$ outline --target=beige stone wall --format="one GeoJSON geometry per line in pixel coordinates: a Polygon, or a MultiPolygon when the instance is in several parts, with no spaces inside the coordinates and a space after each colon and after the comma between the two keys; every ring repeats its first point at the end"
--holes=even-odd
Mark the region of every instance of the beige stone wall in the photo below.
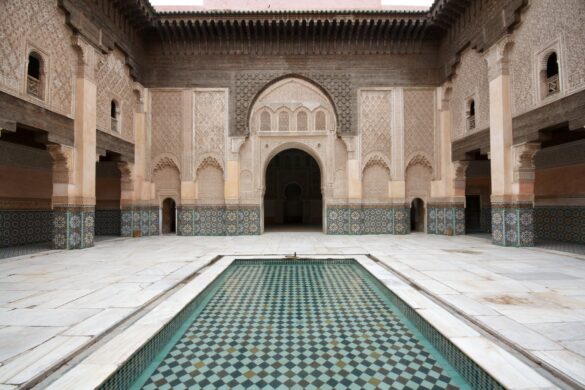
{"type": "Polygon", "coordinates": [[[71,43],[71,31],[65,24],[65,14],[58,8],[56,0],[5,0],[0,2],[0,90],[47,108],[58,113],[72,117],[73,113],[76,64],[77,56],[71,43]],[[28,55],[31,50],[37,51],[43,57],[44,89],[44,99],[41,100],[26,94],[26,82],[28,55]]]}
{"type": "Polygon", "coordinates": [[[125,64],[125,58],[123,53],[116,49],[104,57],[103,62],[98,69],[96,77],[97,89],[97,128],[134,143],[134,113],[136,109],[137,100],[134,91],[134,82],[129,73],[129,69],[125,64]],[[118,103],[119,111],[119,121],[118,130],[112,130],[111,121],[111,101],[114,100],[118,103]]]}
{"type": "Polygon", "coordinates": [[[585,56],[585,41],[582,28],[585,24],[585,3],[581,0],[531,0],[527,8],[522,15],[522,22],[513,34],[514,44],[511,51],[511,70],[513,98],[512,110],[514,116],[524,113],[540,105],[548,103],[551,99],[543,101],[539,95],[538,86],[538,72],[541,58],[546,55],[549,50],[556,50],[560,63],[561,93],[552,99],[556,99],[585,88],[585,68],[582,63],[585,56]]]}

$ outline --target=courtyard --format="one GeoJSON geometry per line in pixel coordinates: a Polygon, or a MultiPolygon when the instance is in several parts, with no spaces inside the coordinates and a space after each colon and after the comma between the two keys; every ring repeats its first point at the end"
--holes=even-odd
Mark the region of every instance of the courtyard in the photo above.
{"type": "MultiPolygon", "coordinates": [[[[26,384],[39,384],[43,387],[76,365],[76,357],[84,354],[116,331],[117,326],[141,311],[148,311],[160,300],[166,300],[168,292],[180,289],[189,280],[197,281],[201,270],[219,256],[258,256],[296,254],[300,256],[352,256],[369,254],[381,265],[437,303],[450,311],[538,370],[558,385],[579,387],[585,385],[585,257],[540,249],[496,247],[489,240],[467,236],[451,237],[416,234],[405,236],[336,236],[313,232],[276,231],[259,236],[235,237],[190,237],[162,236],[133,239],[115,239],[99,242],[94,247],[78,251],[51,251],[5,259],[0,264],[0,360],[0,383],[7,389],[26,384]],[[45,380],[48,375],[60,368],[57,373],[45,380]]],[[[110,358],[129,354],[123,345],[110,358]]],[[[83,378],[89,385],[97,370],[83,378]]]]}

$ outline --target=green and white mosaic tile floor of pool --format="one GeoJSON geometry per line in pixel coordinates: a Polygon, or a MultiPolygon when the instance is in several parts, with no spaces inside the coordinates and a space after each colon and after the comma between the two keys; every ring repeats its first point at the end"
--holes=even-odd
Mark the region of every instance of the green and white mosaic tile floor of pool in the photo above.
{"type": "Polygon", "coordinates": [[[233,264],[210,293],[207,299],[136,382],[133,387],[147,389],[220,388],[241,389],[264,388],[332,389],[337,388],[361,389],[388,388],[453,389],[470,387],[458,373],[400,312],[360,266],[352,261],[319,262],[313,261],[294,265],[281,262],[247,262],[233,264]]]}

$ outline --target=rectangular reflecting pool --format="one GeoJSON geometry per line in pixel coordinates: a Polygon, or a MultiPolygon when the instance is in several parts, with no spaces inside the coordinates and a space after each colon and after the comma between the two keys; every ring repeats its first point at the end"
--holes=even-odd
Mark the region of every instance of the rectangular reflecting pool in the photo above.
{"type": "Polygon", "coordinates": [[[236,260],[201,294],[138,351],[116,372],[102,384],[101,389],[404,389],[490,389],[504,388],[492,378],[354,260],[350,259],[304,260],[236,260]]]}

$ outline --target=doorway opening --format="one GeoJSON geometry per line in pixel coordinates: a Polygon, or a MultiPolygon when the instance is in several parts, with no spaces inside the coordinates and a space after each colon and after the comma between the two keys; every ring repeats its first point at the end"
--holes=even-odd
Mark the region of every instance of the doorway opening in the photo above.
{"type": "Polygon", "coordinates": [[[466,195],[465,221],[466,233],[478,233],[482,232],[481,219],[481,200],[480,195],[466,195]]]}
{"type": "Polygon", "coordinates": [[[276,229],[299,230],[316,230],[322,228],[322,212],[321,173],[317,162],[310,154],[298,149],[288,149],[278,154],[270,161],[266,173],[264,204],[264,223],[265,229],[272,230],[276,229]]]}
{"type": "Polygon", "coordinates": [[[162,234],[171,234],[176,233],[176,205],[175,201],[171,198],[167,198],[163,201],[162,208],[162,234]]]}
{"type": "Polygon", "coordinates": [[[411,232],[425,232],[425,211],[424,202],[421,198],[416,198],[412,201],[410,210],[411,216],[410,214],[411,224],[411,232]]]}

